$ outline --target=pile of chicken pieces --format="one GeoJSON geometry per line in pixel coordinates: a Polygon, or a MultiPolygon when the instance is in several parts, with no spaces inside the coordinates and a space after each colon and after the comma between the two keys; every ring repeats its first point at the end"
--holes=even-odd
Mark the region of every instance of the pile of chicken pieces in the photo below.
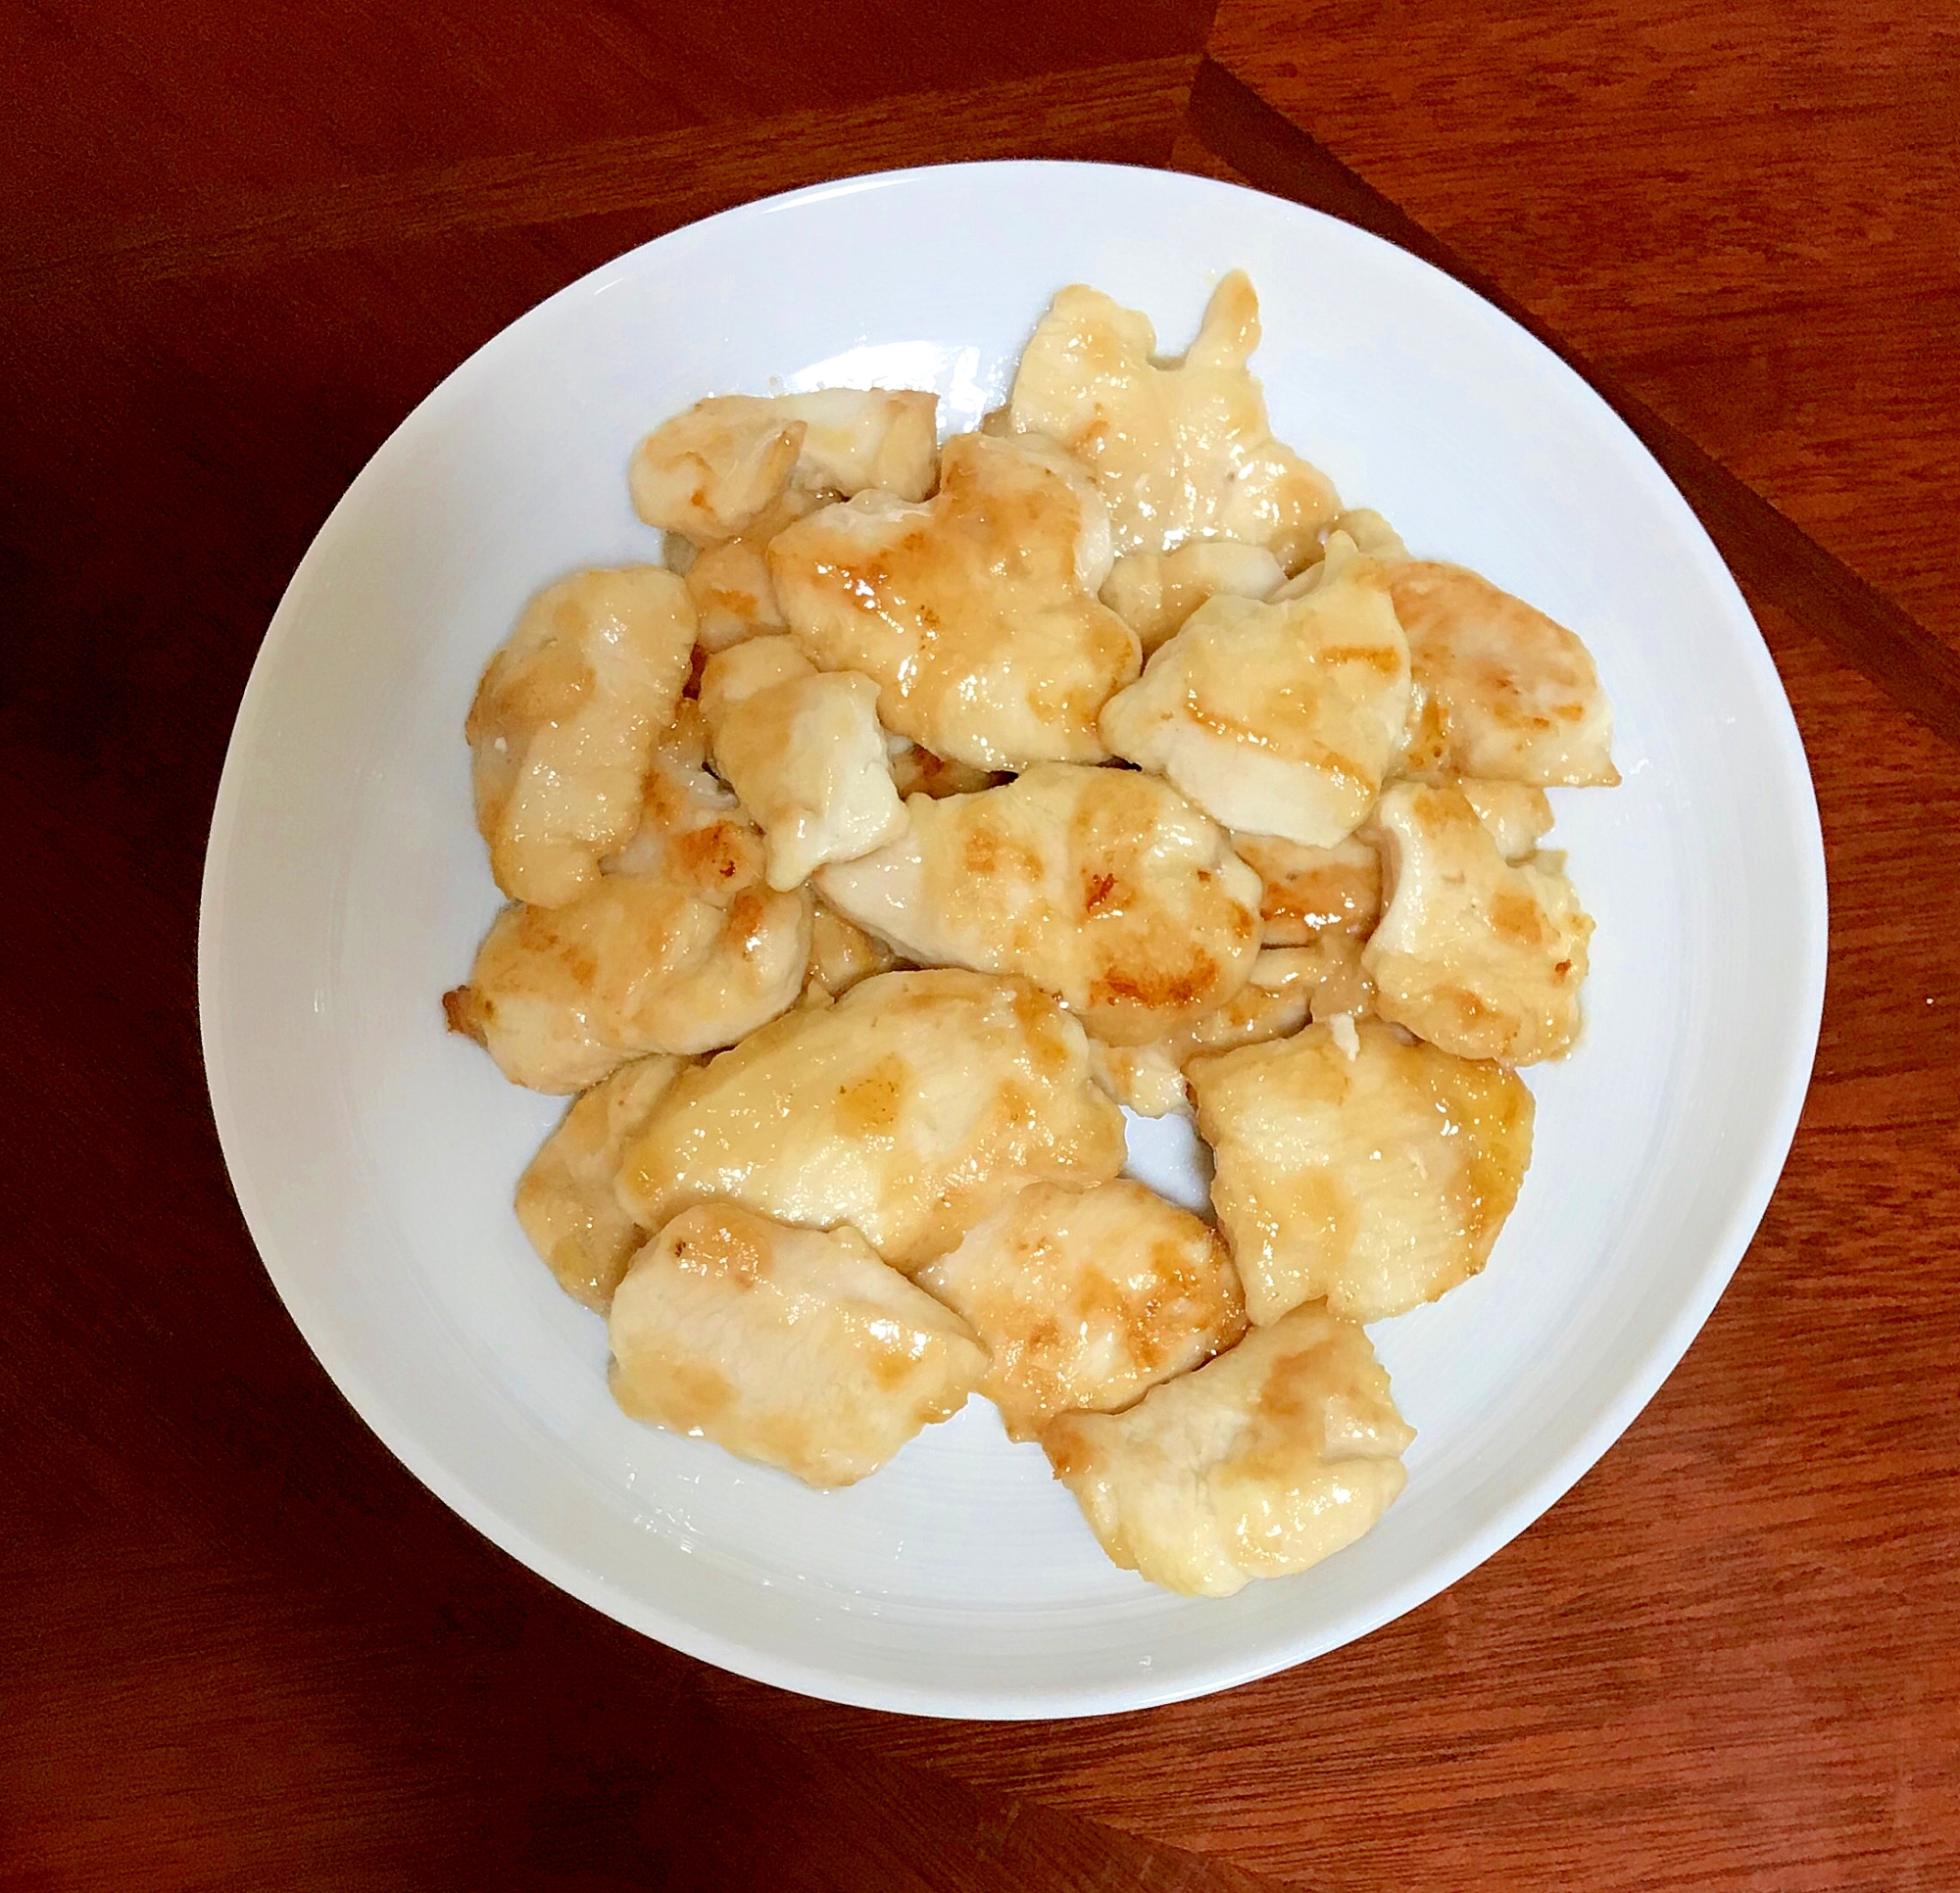
{"type": "Polygon", "coordinates": [[[1609,706],[1579,638],[1464,567],[1412,557],[1378,513],[1344,510],[1328,480],[1274,437],[1249,361],[1260,334],[1252,285],[1238,272],[1220,282],[1188,354],[1167,363],[1147,318],[1083,286],[1062,290],[1032,335],[1004,406],[941,446],[932,393],[858,389],[704,400],[643,440],[629,469],[635,510],[664,534],[665,563],[581,572],[542,591],[488,664],[467,718],[476,811],[506,906],[445,1011],[518,1085],[578,1097],[518,1185],[516,1214],[565,1290],[609,1318],[612,1391],[625,1412],[828,1486],[856,1481],[981,1391],[1015,1439],[1039,1441],[1111,1559],[1173,1590],[1214,1595],[1309,1565],[1364,1533],[1402,1487],[1406,1427],[1362,1326],[1429,1302],[1482,1269],[1529,1164],[1534,1101],[1515,1070],[1573,1044],[1592,928],[1545,836],[1548,786],[1614,783],[1609,706]],[[1213,1155],[1215,1227],[1126,1178],[1124,1107],[1192,1117],[1213,1155]]]}

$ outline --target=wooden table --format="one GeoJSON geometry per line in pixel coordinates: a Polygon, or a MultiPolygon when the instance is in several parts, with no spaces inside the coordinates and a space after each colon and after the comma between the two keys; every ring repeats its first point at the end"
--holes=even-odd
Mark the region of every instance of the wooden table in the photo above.
{"type": "Polygon", "coordinates": [[[4,750],[16,840],[4,1076],[14,1105],[0,1618],[0,1885],[25,1893],[79,1887],[1074,1889],[1919,1889],[1960,1888],[1960,590],[1950,580],[1960,426],[1960,40],[1954,15],[1886,0],[1370,4],[1127,0],[1110,10],[961,0],[920,14],[887,6],[636,9],[603,0],[235,10],[212,0],[5,0],[0,6],[0,413],[6,499],[4,750]],[[1765,1226],[1703,1335],[1627,1438],[1536,1528],[1450,1591],[1357,1646],[1228,1696],[1126,1718],[1031,1727],[938,1724],[814,1705],[702,1669],[556,1594],[443,1510],[344,1407],[282,1313],[238,1220],[209,1120],[195,1034],[192,952],[204,833],[234,705],[282,583],[341,488],[433,381],[530,303],[620,249],[760,192],[884,166],[1011,154],[1198,168],[1335,210],[1438,258],[1530,319],[1622,406],[1698,506],[1749,592],[1803,726],[1824,813],[1834,898],[1832,988],[1808,1112],[1765,1226]]]}

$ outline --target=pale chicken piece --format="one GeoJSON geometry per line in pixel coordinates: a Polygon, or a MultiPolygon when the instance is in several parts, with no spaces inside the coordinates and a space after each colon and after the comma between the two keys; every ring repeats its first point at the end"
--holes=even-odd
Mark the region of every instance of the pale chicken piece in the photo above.
{"type": "Polygon", "coordinates": [[[685,581],[697,612],[697,643],[710,655],[750,638],[781,632],[786,628],[767,568],[766,548],[779,532],[811,510],[835,501],[837,495],[790,486],[733,538],[698,549],[682,540],[683,558],[669,558],[669,562],[685,571],[685,581]]]}
{"type": "Polygon", "coordinates": [[[1304,946],[1331,932],[1366,938],[1378,920],[1381,912],[1381,866],[1379,852],[1371,843],[1355,835],[1325,849],[1308,847],[1275,838],[1234,831],[1231,847],[1261,877],[1263,941],[1268,947],[1304,946]]]}
{"type": "Polygon", "coordinates": [[[800,645],[822,669],[859,671],[878,682],[880,721],[942,757],[985,769],[1019,768],[1044,759],[1100,761],[1105,754],[1095,724],[1104,702],[1139,673],[1140,652],[1135,633],[1095,595],[1109,571],[1107,524],[1101,501],[1081,470],[1049,443],[967,434],[946,443],[940,491],[923,505],[873,492],[809,515],[775,537],[768,555],[777,600],[800,645]]]}
{"type": "Polygon", "coordinates": [[[908,800],[913,794],[925,794],[936,799],[976,792],[1005,782],[1006,772],[982,769],[966,763],[947,760],[906,738],[887,735],[887,751],[895,786],[902,799],[908,800]]]}
{"type": "Polygon", "coordinates": [[[1395,608],[1406,635],[1415,684],[1401,773],[1435,773],[1540,785],[1615,785],[1621,779],[1611,757],[1612,718],[1592,658],[1581,639],[1555,621],[1461,565],[1409,559],[1386,564],[1395,608]]]}
{"type": "Polygon", "coordinates": [[[623,1150],[643,1130],[655,1104],[686,1064],[680,1057],[655,1055],[630,1062],[581,1095],[527,1167],[517,1187],[514,1208],[525,1234],[567,1294],[603,1314],[634,1252],[645,1242],[648,1234],[617,1204],[616,1186],[623,1150]]]}
{"type": "Polygon", "coordinates": [[[1301,1303],[1323,1299],[1334,1313],[1368,1323],[1434,1299],[1480,1271],[1514,1204],[1530,1156],[1534,1100],[1513,1070],[1407,1042],[1389,1025],[1342,1017],[1285,1040],[1193,1060],[1187,1069],[1201,1136],[1214,1149],[1213,1204],[1241,1274],[1249,1314],[1255,1323],[1270,1324],[1301,1303]]]}
{"type": "Polygon", "coordinates": [[[1123,1415],[1064,1413],[1041,1436],[1055,1475],[1076,1497],[1110,1560],[1168,1589],[1194,1595],[1230,1596],[1250,1579],[1298,1573],[1352,1543],[1370,1529],[1406,1482],[1401,1456],[1416,1436],[1395,1406],[1390,1383],[1361,1327],[1312,1304],[1250,1334],[1231,1351],[1195,1373],[1158,1386],[1123,1415]]]}
{"type": "Polygon", "coordinates": [[[634,452],[629,468],[629,489],[634,509],[647,523],[702,544],[733,538],[759,517],[790,483],[808,425],[784,412],[767,400],[743,395],[703,399],[645,437],[634,452]]]}
{"type": "Polygon", "coordinates": [[[1389,900],[1362,960],[1377,989],[1379,1014],[1458,1056],[1524,1064],[1558,1056],[1573,1044],[1581,1025],[1580,995],[1592,927],[1564,873],[1550,871],[1536,858],[1510,864],[1461,787],[1399,783],[1386,792],[1370,823],[1381,839],[1389,900]]]}
{"type": "Polygon", "coordinates": [[[1102,590],[1102,599],[1136,630],[1146,656],[1157,650],[1200,606],[1216,595],[1226,595],[1264,600],[1281,586],[1287,575],[1269,550],[1229,540],[1192,541],[1169,553],[1140,552],[1117,558],[1102,590]]]}
{"type": "Polygon", "coordinates": [[[917,795],[908,802],[909,826],[903,839],[860,859],[820,869],[815,884],[828,903],[915,960],[1021,975],[1064,1001],[1100,1037],[1112,1043],[1144,1043],[1229,999],[1246,983],[1258,944],[1258,878],[1228,849],[1223,832],[1165,783],[1134,771],[1044,763],[997,789],[936,801],[917,795]]]}
{"type": "Polygon", "coordinates": [[[992,1358],[979,1389],[996,1402],[1011,1439],[1033,1439],[1056,1413],[1080,1408],[1109,1413],[1130,1405],[1152,1385],[1192,1370],[1240,1338],[1247,1325],[1236,1271],[1216,1231],[1134,1181],[1120,1180],[1086,1190],[1035,1184],[969,1233],[956,1248],[918,1274],[916,1282],[969,1323],[992,1358]]]}
{"type": "Polygon", "coordinates": [[[797,1009],[676,1082],[621,1168],[621,1205],[649,1228],[703,1200],[727,1199],[787,1222],[823,1229],[850,1223],[891,1263],[909,1272],[954,1247],[968,1229],[1032,1181],[1092,1185],[1113,1179],[1126,1159],[1122,1114],[1092,1083],[1081,1025],[1027,984],[952,969],[888,973],[857,984],[833,1005],[797,1009]]]}
{"type": "Polygon", "coordinates": [[[825,862],[851,860],[904,835],[908,817],[893,784],[884,733],[877,722],[877,686],[854,672],[817,672],[787,636],[753,639],[711,657],[703,672],[700,701],[710,734],[714,766],[763,831],[767,851],[767,882],[780,892],[797,887],[825,862]]]}
{"type": "Polygon", "coordinates": [[[800,1003],[808,1005],[829,1003],[866,978],[897,969],[906,963],[887,946],[818,900],[812,918],[810,954],[800,1003]]]}
{"type": "Polygon", "coordinates": [[[610,1386],[621,1409],[633,1418],[711,1440],[743,1458],[779,1468],[816,1486],[847,1486],[878,1469],[922,1429],[959,1412],[987,1369],[987,1352],[960,1319],[883,1262],[855,1229],[824,1233],[787,1227],[733,1205],[710,1203],[681,1213],[635,1256],[612,1302],[610,1386]]]}
{"type": "Polygon", "coordinates": [[[687,678],[696,618],[683,582],[657,566],[582,571],[538,593],[483,673],[466,719],[477,822],[489,847],[493,876],[507,897],[548,906],[564,905],[597,880],[601,858],[630,838],[640,818],[639,789],[657,734],[671,718],[687,678]]]}
{"type": "Polygon", "coordinates": [[[591,889],[567,905],[549,910],[518,903],[502,910],[478,951],[469,984],[444,995],[451,1028],[478,1040],[512,1081],[550,1093],[582,1091],[630,1058],[656,1052],[693,1055],[732,1044],[792,1004],[801,990],[810,947],[809,892],[773,893],[764,886],[762,838],[730,795],[699,766],[702,736],[698,707],[687,702],[662,742],[645,783],[642,827],[591,889]]]}
{"type": "Polygon", "coordinates": [[[807,426],[793,479],[806,489],[851,496],[869,489],[892,493],[906,501],[920,501],[932,492],[938,476],[937,395],[929,391],[834,388],[773,398],[771,405],[807,426]]]}
{"type": "Polygon", "coordinates": [[[1091,1037],[1092,1069],[1098,1081],[1118,1102],[1143,1116],[1193,1115],[1184,1070],[1193,1057],[1290,1036],[1308,1023],[1343,1014],[1356,1016],[1372,1010],[1373,987],[1360,968],[1361,943],[1349,936],[1331,933],[1309,946],[1261,949],[1246,986],[1227,1003],[1163,1038],[1139,1045],[1112,1045],[1091,1037]]]}
{"type": "Polygon", "coordinates": [[[1508,862],[1520,862],[1535,854],[1540,841],[1553,826],[1553,812],[1543,789],[1522,783],[1457,778],[1453,784],[1463,794],[1508,862]]]}
{"type": "Polygon", "coordinates": [[[935,474],[936,396],[929,392],[832,389],[782,397],[726,396],[704,399],[643,439],[632,458],[629,480],[633,506],[646,522],[703,545],[732,538],[748,529],[793,484],[808,490],[850,494],[876,487],[917,500],[931,491],[935,474]]]}
{"type": "Polygon", "coordinates": [[[1402,741],[1410,697],[1409,653],[1394,609],[1384,567],[1342,541],[1329,546],[1330,578],[1304,597],[1273,604],[1221,596],[1204,605],[1152,657],[1140,681],[1112,698],[1102,713],[1099,729],[1113,752],[1165,777],[1227,827],[1321,848],[1340,843],[1363,820],[1402,741]]]}
{"type": "Polygon", "coordinates": [[[1011,427],[1052,437],[1087,466],[1107,506],[1117,553],[1171,553],[1191,540],[1227,539],[1267,549],[1289,572],[1315,557],[1320,529],[1339,505],[1328,479],[1272,435],[1261,386],[1246,365],[1261,338],[1256,295],[1243,271],[1221,279],[1205,312],[1199,334],[1181,362],[1165,366],[1155,359],[1156,335],[1149,318],[1081,284],[1061,290],[1036,329],[1020,361],[1008,405],[1011,427]]]}

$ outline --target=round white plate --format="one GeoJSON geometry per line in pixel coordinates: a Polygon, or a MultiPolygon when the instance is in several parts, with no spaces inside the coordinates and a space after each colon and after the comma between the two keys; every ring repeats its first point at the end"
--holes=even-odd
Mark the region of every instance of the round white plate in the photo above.
{"type": "MultiPolygon", "coordinates": [[[[1287,203],[1191,176],[1077,165],[989,164],[873,176],[749,206],[651,243],[556,295],[478,351],[411,415],[353,484],[300,565],[268,633],[240,709],[217,805],[204,889],[199,995],[215,1115],[243,1210],[274,1283],[318,1359],[378,1436],[451,1507],[548,1579],[624,1623],[715,1665],[824,1698],[929,1714],[1006,1718],[1115,1711],[1216,1690],[1327,1652],[1430,1598],[1530,1525],[1611,1445],[1680,1358],[1727,1283],[1763,1211],[1792,1136],[1815,1045],[1825,959],[1825,885],[1814,797],[1790,712],[1745,604],[1685,502],[1607,406],[1540,345],[1466,289],[1370,235],[1287,203]],[[1436,1305],[1371,1331],[1417,1437],[1405,1493],[1366,1539],[1310,1572],[1214,1602],[1174,1598],[1108,1565],[1035,1447],[1010,1445],[981,1399],[855,1489],[829,1494],[622,1418],[605,1390],[603,1324],[560,1294],[510,1211],[514,1181],[564,1106],[509,1087],[475,1045],[445,1035],[438,995],[462,979],[498,902],[472,822],[462,720],[480,668],[533,590],[572,568],[656,557],[625,497],[628,453],[647,428],[706,393],[842,384],[931,385],[959,428],[994,405],[1053,291],[1083,279],[1152,315],[1166,350],[1181,349],[1219,274],[1249,268],[1263,300],[1262,374],[1277,430],[1424,552],[1469,562],[1582,633],[1617,708],[1620,790],[1556,792],[1556,835],[1596,925],[1585,1042],[1563,1064],[1536,1069],[1537,1158],[1488,1272],[1436,1305]]],[[[1136,1127],[1142,1172],[1188,1195],[1196,1173],[1168,1127],[1136,1127]]]]}

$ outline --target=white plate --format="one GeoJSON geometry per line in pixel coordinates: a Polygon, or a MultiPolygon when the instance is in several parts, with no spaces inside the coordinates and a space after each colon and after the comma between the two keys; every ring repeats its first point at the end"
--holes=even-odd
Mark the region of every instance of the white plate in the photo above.
{"type": "MultiPolygon", "coordinates": [[[[1191,176],[1087,166],[992,164],[887,174],[756,204],[662,238],[568,287],[483,347],[417,409],[364,470],[308,551],[270,626],[242,704],[217,804],[204,892],[200,991],[206,1057],[221,1142],[253,1236],[297,1325],[348,1399],[395,1453],[458,1513],[547,1578],[626,1624],[725,1669],[835,1700],[925,1713],[1004,1718],[1105,1712],[1199,1695],[1315,1657],[1421,1604],[1524,1529],[1610,1446],[1688,1348],[1757,1227],[1792,1135],[1815,1045],[1825,960],[1825,885],[1814,797],[1788,704],[1742,599],[1684,501],[1603,402],[1535,341],[1461,286],[1371,236],[1289,204],[1191,176]],[[1181,347],[1220,272],[1248,267],[1264,303],[1263,375],[1277,429],[1425,552],[1468,561],[1583,633],[1616,703],[1621,790],[1557,792],[1558,842],[1597,925],[1585,1043],[1564,1064],[1534,1070],[1539,1146],[1520,1205],[1484,1277],[1373,1334],[1417,1438],[1406,1491],[1372,1535],[1315,1570],[1219,1602],[1175,1599],[1107,1565],[1036,1448],[1009,1445],[982,1400],[854,1490],[830,1495],[622,1418],[605,1391],[603,1325],[558,1292],[511,1215],[512,1185],[563,1106],[508,1087],[474,1045],[443,1034],[438,995],[463,977],[497,901],[471,819],[462,719],[480,667],[534,588],[573,567],[655,556],[625,498],[626,458],[643,430],[705,393],[844,383],[934,386],[961,427],[994,403],[1050,294],[1080,278],[1152,314],[1167,350],[1181,347]]],[[[1168,1183],[1189,1160],[1172,1139],[1144,1161],[1168,1183]]]]}

